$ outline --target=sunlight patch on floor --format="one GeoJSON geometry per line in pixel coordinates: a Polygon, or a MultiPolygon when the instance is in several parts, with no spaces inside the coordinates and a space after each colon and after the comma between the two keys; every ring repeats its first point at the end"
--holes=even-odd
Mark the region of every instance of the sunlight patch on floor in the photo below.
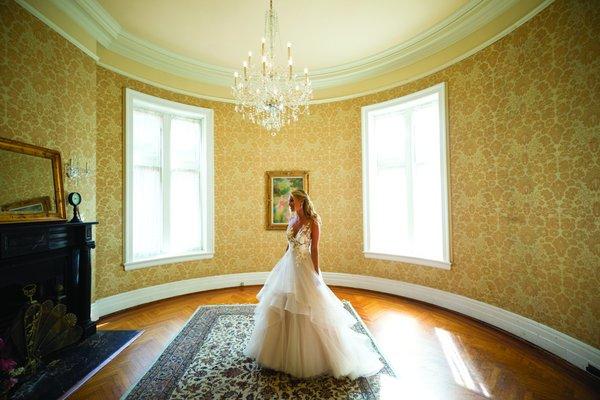
{"type": "Polygon", "coordinates": [[[476,374],[469,372],[473,370],[472,366],[468,365],[468,361],[463,357],[450,332],[440,328],[434,328],[441,345],[448,364],[451,370],[453,376],[456,383],[470,390],[483,395],[489,399],[490,395],[483,383],[477,376],[476,374]]]}

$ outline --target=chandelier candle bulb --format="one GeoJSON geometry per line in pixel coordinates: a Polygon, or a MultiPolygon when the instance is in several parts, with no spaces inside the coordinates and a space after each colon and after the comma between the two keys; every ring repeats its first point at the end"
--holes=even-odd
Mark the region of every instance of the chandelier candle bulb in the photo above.
{"type": "Polygon", "coordinates": [[[261,56],[263,56],[264,58],[265,48],[266,39],[263,37],[261,41],[262,42],[261,45],[261,56]]]}
{"type": "Polygon", "coordinates": [[[248,53],[248,63],[249,67],[251,65],[251,61],[252,53],[250,50],[248,53]]]}

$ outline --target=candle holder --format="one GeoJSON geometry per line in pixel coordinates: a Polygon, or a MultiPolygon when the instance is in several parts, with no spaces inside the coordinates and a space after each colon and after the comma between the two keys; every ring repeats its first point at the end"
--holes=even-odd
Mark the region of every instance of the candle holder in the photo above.
{"type": "Polygon", "coordinates": [[[91,175],[91,171],[86,161],[85,165],[85,169],[79,166],[76,160],[70,157],[66,164],[65,169],[67,177],[73,180],[76,180],[81,178],[85,178],[91,175]]]}

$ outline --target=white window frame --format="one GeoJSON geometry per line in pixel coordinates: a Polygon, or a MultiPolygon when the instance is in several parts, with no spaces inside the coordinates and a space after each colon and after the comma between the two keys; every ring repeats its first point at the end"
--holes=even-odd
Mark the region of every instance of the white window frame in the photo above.
{"type": "Polygon", "coordinates": [[[451,231],[449,201],[449,184],[448,179],[449,175],[448,156],[447,117],[447,111],[446,84],[443,82],[429,88],[395,99],[384,102],[362,107],[361,111],[362,123],[362,157],[363,191],[363,253],[366,258],[383,259],[450,270],[451,265],[451,245],[450,241],[451,231]],[[419,258],[396,254],[387,254],[370,251],[370,239],[369,234],[370,230],[369,211],[369,158],[368,137],[369,121],[368,116],[369,112],[375,111],[399,105],[435,93],[439,93],[440,158],[442,189],[441,187],[442,203],[443,245],[443,254],[444,260],[435,260],[419,258]]]}
{"type": "MultiPolygon", "coordinates": [[[[123,246],[124,244],[124,269],[129,270],[193,260],[214,258],[214,165],[213,110],[174,102],[125,88],[125,133],[124,155],[125,163],[125,221],[123,246]],[[201,173],[200,177],[201,185],[201,201],[205,206],[201,208],[201,217],[204,222],[201,227],[203,240],[202,251],[159,256],[141,260],[132,260],[133,254],[133,200],[133,146],[129,145],[133,142],[133,114],[134,106],[141,105],[147,109],[187,117],[198,118],[202,123],[201,144],[201,173]]],[[[170,209],[170,198],[169,194],[164,194],[165,209],[170,209]]],[[[163,174],[163,178],[169,174],[163,174]]]]}

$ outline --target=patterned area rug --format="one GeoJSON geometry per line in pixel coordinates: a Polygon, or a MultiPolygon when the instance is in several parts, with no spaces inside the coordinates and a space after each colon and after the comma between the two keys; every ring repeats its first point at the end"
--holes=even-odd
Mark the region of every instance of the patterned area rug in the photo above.
{"type": "Polygon", "coordinates": [[[119,331],[99,331],[74,346],[65,349],[51,358],[52,362],[39,370],[36,375],[21,384],[10,394],[9,399],[14,400],[43,400],[64,399],[74,392],[86,381],[136,339],[143,331],[121,330],[119,331]]]}
{"type": "Polygon", "coordinates": [[[379,399],[380,381],[382,374],[395,375],[390,365],[377,347],[370,333],[350,303],[344,299],[344,306],[358,320],[353,329],[368,336],[374,349],[378,352],[384,367],[377,375],[354,380],[346,379],[338,380],[329,376],[303,380],[294,378],[287,374],[260,367],[252,360],[242,354],[253,327],[254,304],[232,305],[201,306],[148,371],[123,399],[196,399],[200,400],[225,399],[253,400],[262,399],[359,399],[370,400],[379,399]]]}

